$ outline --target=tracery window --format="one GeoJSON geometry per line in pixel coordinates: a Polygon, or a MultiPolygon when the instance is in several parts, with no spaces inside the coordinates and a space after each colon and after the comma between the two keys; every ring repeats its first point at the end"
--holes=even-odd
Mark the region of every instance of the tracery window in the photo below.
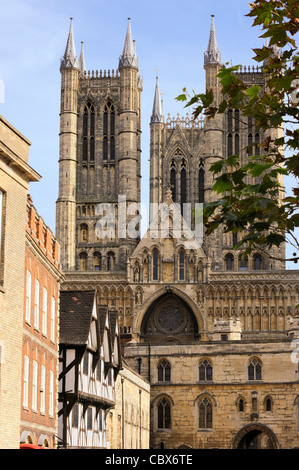
{"type": "Polygon", "coordinates": [[[104,108],[103,119],[103,160],[109,160],[114,163],[115,157],[115,110],[113,105],[109,100],[104,108]]]}
{"type": "Polygon", "coordinates": [[[248,366],[248,380],[261,380],[262,376],[262,371],[261,364],[259,360],[255,358],[253,358],[250,362],[248,366]]]}
{"type": "Polygon", "coordinates": [[[157,408],[158,414],[158,429],[168,429],[170,428],[171,420],[171,409],[169,401],[165,398],[164,398],[159,401],[157,408]]]}
{"type": "Polygon", "coordinates": [[[94,106],[89,102],[84,106],[83,121],[83,152],[82,159],[85,161],[89,160],[93,161],[95,157],[95,113],[94,106]]]}
{"type": "Polygon", "coordinates": [[[158,280],[158,271],[159,273],[158,265],[159,259],[158,250],[156,249],[154,249],[153,254],[153,259],[152,257],[153,264],[152,268],[153,280],[158,280]]]}
{"type": "Polygon", "coordinates": [[[205,360],[200,364],[199,369],[199,380],[202,381],[212,381],[212,366],[209,361],[205,360]]]}
{"type": "Polygon", "coordinates": [[[174,203],[176,200],[176,169],[174,159],[171,164],[170,175],[170,182],[172,194],[172,199],[174,203]]]}
{"type": "Polygon", "coordinates": [[[183,206],[187,201],[187,188],[186,183],[187,185],[186,176],[186,163],[184,159],[183,159],[181,163],[181,213],[183,213],[183,206]]]}
{"type": "Polygon", "coordinates": [[[212,405],[210,401],[206,396],[199,404],[199,428],[201,429],[212,428],[212,405]]]}
{"type": "Polygon", "coordinates": [[[168,361],[167,360],[163,360],[163,361],[159,363],[158,368],[158,381],[161,382],[169,382],[171,379],[171,367],[168,361]]]}
{"type": "Polygon", "coordinates": [[[185,278],[185,255],[184,250],[180,250],[179,255],[179,280],[184,280],[185,278]]]}
{"type": "Polygon", "coordinates": [[[204,183],[205,185],[205,174],[203,161],[201,158],[201,160],[198,173],[198,179],[199,197],[199,203],[203,203],[205,200],[204,183]]]}

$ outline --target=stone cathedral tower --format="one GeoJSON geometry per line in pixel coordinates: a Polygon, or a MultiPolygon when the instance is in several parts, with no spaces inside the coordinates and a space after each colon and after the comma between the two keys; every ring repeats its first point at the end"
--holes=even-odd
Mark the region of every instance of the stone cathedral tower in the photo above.
{"type": "MultiPolygon", "coordinates": [[[[128,238],[125,229],[130,219],[123,220],[120,228],[118,224],[118,213],[127,213],[126,208],[140,202],[140,97],[142,89],[142,82],[138,68],[138,62],[129,19],[123,51],[120,57],[117,70],[87,72],[82,42],[80,57],[77,59],[71,18],[71,23],[66,48],[60,65],[61,79],[60,144],[59,167],[59,193],[57,204],[56,226],[57,236],[61,243],[61,261],[63,269],[67,271],[79,270],[83,271],[96,270],[120,270],[125,267],[127,256],[133,252],[139,237],[128,238]]],[[[136,216],[136,210],[131,216],[136,216]]]]}
{"type": "MultiPolygon", "coordinates": [[[[243,163],[247,157],[246,148],[252,143],[257,156],[264,137],[251,121],[242,120],[238,110],[232,109],[208,122],[201,118],[164,116],[157,77],[150,123],[150,202],[161,206],[150,214],[151,225],[141,240],[113,227],[125,212],[135,219],[137,211],[123,211],[121,203],[132,209],[140,200],[140,100],[142,88],[137,58],[129,21],[124,47],[116,71],[86,72],[83,48],[77,60],[71,24],[65,52],[61,62],[61,92],[59,182],[59,196],[57,202],[57,237],[60,242],[65,279],[61,290],[97,290],[97,303],[118,311],[122,354],[127,364],[151,384],[151,448],[292,448],[298,444],[299,412],[298,364],[292,360],[291,340],[299,338],[299,271],[284,270],[284,262],[254,253],[244,260],[239,250],[234,249],[237,240],[235,235],[222,233],[221,229],[199,244],[193,233],[193,220],[188,218],[195,206],[216,197],[211,190],[214,181],[209,167],[215,160],[237,153],[243,163]],[[184,225],[184,217],[189,225],[178,237],[175,229],[184,225]]],[[[206,88],[213,90],[216,105],[222,98],[217,75],[222,63],[216,39],[213,15],[203,66],[206,78],[206,88]]],[[[246,83],[266,86],[263,69],[244,67],[238,72],[246,83]]],[[[130,411],[125,413],[127,419],[144,423],[144,416],[130,411]]]]}
{"type": "MultiPolygon", "coordinates": [[[[159,82],[157,77],[154,99],[153,109],[150,122],[150,202],[161,204],[164,200],[167,188],[171,188],[173,201],[180,206],[182,215],[193,229],[192,211],[197,203],[211,202],[217,197],[215,192],[210,191],[213,185],[213,175],[210,170],[211,165],[219,159],[239,153],[243,164],[246,160],[246,146],[256,142],[255,153],[260,151],[258,144],[264,140],[261,130],[255,130],[252,122],[245,123],[239,114],[239,110],[230,110],[225,114],[216,116],[212,120],[206,121],[202,118],[192,119],[188,117],[169,117],[165,120],[159,89],[159,82]]],[[[214,233],[204,240],[203,247],[213,270],[225,270],[227,254],[229,257],[229,268],[231,268],[230,259],[232,248],[243,234],[224,234],[220,226],[214,233]]],[[[214,14],[212,16],[208,47],[204,54],[204,65],[206,81],[206,90],[212,90],[214,95],[214,106],[219,105],[222,100],[221,87],[217,74],[223,66],[217,43],[214,20],[214,14]]],[[[234,252],[235,262],[235,269],[241,267],[247,269],[262,264],[264,269],[280,269],[284,267],[283,262],[258,258],[241,260],[239,252],[234,252]]],[[[239,72],[243,81],[251,85],[257,84],[265,88],[265,80],[262,69],[246,67],[239,72]]],[[[278,250],[273,247],[272,254],[278,257],[283,255],[284,247],[278,250]]]]}

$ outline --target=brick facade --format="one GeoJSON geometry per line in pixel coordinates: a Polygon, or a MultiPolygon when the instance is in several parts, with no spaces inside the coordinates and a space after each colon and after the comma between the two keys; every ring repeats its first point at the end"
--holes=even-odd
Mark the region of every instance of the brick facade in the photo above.
{"type": "Polygon", "coordinates": [[[26,241],[25,256],[25,275],[23,334],[23,358],[22,379],[23,395],[21,399],[21,424],[20,435],[21,444],[26,443],[52,448],[57,446],[57,397],[59,336],[58,332],[59,318],[59,286],[62,276],[59,266],[59,244],[50,229],[36,211],[30,196],[28,196],[27,209],[26,241]]]}
{"type": "Polygon", "coordinates": [[[38,181],[40,177],[28,164],[30,142],[1,116],[0,121],[0,189],[2,194],[1,203],[1,210],[0,279],[0,346],[1,350],[0,375],[0,447],[8,449],[13,448],[19,448],[20,442],[20,416],[22,352],[24,286],[26,213],[27,194],[30,181],[38,181]]]}

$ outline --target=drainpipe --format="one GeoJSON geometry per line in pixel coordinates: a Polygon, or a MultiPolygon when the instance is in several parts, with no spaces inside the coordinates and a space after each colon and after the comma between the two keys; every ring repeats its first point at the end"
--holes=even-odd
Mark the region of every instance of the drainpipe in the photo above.
{"type": "Polygon", "coordinates": [[[124,411],[124,380],[122,377],[121,381],[122,391],[122,445],[122,449],[124,449],[124,418],[125,420],[124,411]]]}

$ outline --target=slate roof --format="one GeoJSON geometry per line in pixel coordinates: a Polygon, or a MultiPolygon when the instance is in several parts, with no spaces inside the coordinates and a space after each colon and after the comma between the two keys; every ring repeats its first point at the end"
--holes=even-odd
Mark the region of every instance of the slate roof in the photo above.
{"type": "Polygon", "coordinates": [[[89,291],[61,291],[60,296],[60,343],[63,344],[82,345],[87,344],[90,328],[95,295],[95,290],[89,291]]]}

